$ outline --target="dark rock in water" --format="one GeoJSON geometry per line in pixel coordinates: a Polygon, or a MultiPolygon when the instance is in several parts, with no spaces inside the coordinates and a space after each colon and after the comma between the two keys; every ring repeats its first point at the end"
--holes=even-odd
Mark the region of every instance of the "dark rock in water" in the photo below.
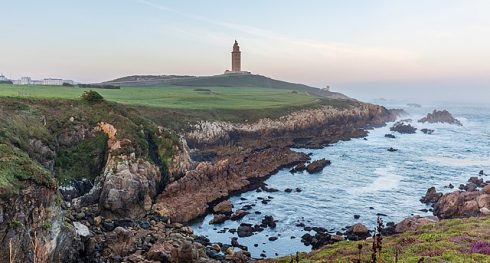
{"type": "Polygon", "coordinates": [[[279,238],[277,237],[276,237],[272,236],[274,237],[269,237],[268,240],[271,241],[275,241],[279,238]]]}
{"type": "Polygon", "coordinates": [[[462,123],[458,120],[453,117],[447,110],[437,111],[439,110],[435,110],[431,113],[430,113],[425,117],[419,120],[418,122],[424,123],[428,122],[429,123],[443,123],[454,124],[462,127],[462,123]]]}
{"type": "Polygon", "coordinates": [[[467,181],[474,184],[478,187],[483,187],[485,182],[484,182],[483,178],[473,177],[469,177],[471,178],[467,181]]]}
{"type": "Polygon", "coordinates": [[[231,245],[234,247],[239,247],[240,245],[238,241],[238,238],[234,237],[231,239],[231,245]]]}
{"type": "Polygon", "coordinates": [[[383,137],[394,139],[396,138],[396,136],[392,134],[385,134],[385,136],[383,137]]]}
{"type": "Polygon", "coordinates": [[[369,207],[370,210],[374,210],[374,207],[369,207]]]}
{"type": "Polygon", "coordinates": [[[271,193],[272,192],[277,192],[280,190],[273,188],[268,188],[268,187],[264,185],[262,186],[261,187],[261,188],[263,191],[271,193]]]}
{"type": "Polygon", "coordinates": [[[300,188],[296,188],[295,191],[298,192],[302,192],[302,189],[300,188]]]}
{"type": "Polygon", "coordinates": [[[430,210],[426,209],[421,209],[418,211],[426,213],[430,210]]]}
{"type": "Polygon", "coordinates": [[[207,249],[206,247],[206,255],[211,258],[213,259],[220,260],[224,260],[225,258],[226,257],[213,249],[208,247],[207,249]]]}
{"type": "Polygon", "coordinates": [[[390,152],[395,152],[399,150],[392,147],[391,147],[388,149],[386,150],[390,152]]]}
{"type": "Polygon", "coordinates": [[[265,258],[268,256],[264,253],[261,253],[260,256],[261,258],[265,258]]]}
{"type": "Polygon", "coordinates": [[[305,171],[303,170],[306,170],[306,166],[305,163],[301,163],[297,165],[292,169],[289,171],[292,173],[305,171]]]}
{"type": "Polygon", "coordinates": [[[369,140],[368,139],[364,137],[363,140],[365,141],[369,140]]]}
{"type": "Polygon", "coordinates": [[[453,189],[454,187],[455,186],[450,183],[448,186],[444,186],[444,188],[446,188],[453,189]]]}
{"type": "Polygon", "coordinates": [[[402,134],[412,134],[416,133],[417,128],[416,128],[409,124],[402,121],[400,121],[396,123],[390,128],[391,131],[398,132],[402,134]]]}
{"type": "Polygon", "coordinates": [[[296,224],[296,227],[299,227],[304,228],[305,226],[305,224],[303,223],[300,223],[296,224]]]}
{"type": "Polygon", "coordinates": [[[378,213],[375,215],[385,217],[388,215],[382,213],[378,213]]]}
{"type": "Polygon", "coordinates": [[[359,219],[360,217],[360,215],[354,215],[354,219],[359,219]]]}
{"type": "Polygon", "coordinates": [[[260,225],[272,228],[275,228],[276,226],[276,222],[275,222],[273,217],[271,216],[265,216],[262,221],[261,223],[263,223],[260,225]]]}
{"type": "Polygon", "coordinates": [[[464,188],[464,190],[468,191],[469,192],[477,191],[477,185],[471,182],[469,182],[469,184],[468,182],[464,188]]]}
{"type": "Polygon", "coordinates": [[[293,190],[289,188],[288,188],[284,190],[286,193],[291,193],[293,190]]]}
{"type": "Polygon", "coordinates": [[[254,229],[251,224],[247,224],[243,223],[237,228],[237,233],[239,237],[248,237],[253,235],[254,229]]]}
{"type": "Polygon", "coordinates": [[[228,218],[229,217],[223,214],[215,214],[212,220],[210,220],[209,224],[221,224],[225,222],[228,218]]]}
{"type": "Polygon", "coordinates": [[[425,134],[429,134],[429,135],[433,134],[434,130],[425,128],[420,130],[425,134]]]}
{"type": "Polygon", "coordinates": [[[232,216],[231,215],[231,220],[235,221],[241,219],[250,213],[243,210],[236,210],[232,216]]]}
{"type": "Polygon", "coordinates": [[[479,175],[480,176],[487,176],[484,172],[484,170],[480,170],[479,175]]]}
{"type": "Polygon", "coordinates": [[[331,160],[321,159],[319,160],[313,161],[313,162],[307,165],[306,169],[310,174],[313,173],[317,173],[322,171],[324,167],[325,167],[331,164],[331,160]]]}
{"type": "Polygon", "coordinates": [[[437,193],[436,188],[434,187],[430,187],[427,191],[425,195],[425,196],[420,199],[421,202],[427,204],[433,204],[437,202],[442,196],[444,194],[440,193],[437,193]]]}

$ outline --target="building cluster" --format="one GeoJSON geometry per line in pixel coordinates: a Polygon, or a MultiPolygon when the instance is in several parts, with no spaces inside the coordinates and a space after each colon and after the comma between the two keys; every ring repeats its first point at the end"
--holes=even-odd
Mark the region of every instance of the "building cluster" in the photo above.
{"type": "Polygon", "coordinates": [[[15,80],[11,80],[5,77],[4,75],[0,74],[0,81],[10,81],[15,85],[49,85],[60,86],[64,84],[68,84],[73,85],[76,83],[72,80],[68,80],[52,78],[48,78],[40,80],[34,80],[30,78],[32,77],[22,77],[21,79],[15,80]]]}

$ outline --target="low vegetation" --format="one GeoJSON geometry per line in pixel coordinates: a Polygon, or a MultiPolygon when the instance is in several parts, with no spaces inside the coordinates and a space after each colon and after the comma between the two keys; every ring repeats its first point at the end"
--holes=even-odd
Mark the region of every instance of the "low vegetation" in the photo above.
{"type": "MultiPolygon", "coordinates": [[[[378,246],[376,242],[370,241],[356,241],[358,242],[345,241],[326,246],[319,250],[308,253],[302,253],[298,255],[299,262],[337,262],[341,263],[360,262],[373,262],[373,244],[376,244],[375,262],[397,262],[401,263],[422,262],[426,263],[433,262],[479,262],[490,262],[490,217],[472,218],[444,220],[437,224],[424,226],[419,231],[412,231],[397,235],[382,238],[382,247],[378,246]]],[[[283,263],[296,262],[296,257],[284,257],[276,260],[268,260],[268,262],[279,262],[283,263]]]]}

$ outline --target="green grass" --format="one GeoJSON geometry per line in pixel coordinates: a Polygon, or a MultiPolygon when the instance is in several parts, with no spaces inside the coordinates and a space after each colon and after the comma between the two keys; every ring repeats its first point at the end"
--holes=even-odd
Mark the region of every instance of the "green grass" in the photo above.
{"type": "MultiPolygon", "coordinates": [[[[397,247],[399,252],[398,263],[414,263],[423,257],[424,263],[433,262],[490,262],[490,255],[486,255],[477,253],[471,253],[471,244],[478,241],[490,242],[490,217],[486,217],[444,220],[435,225],[428,225],[417,231],[412,231],[401,234],[383,238],[383,251],[381,257],[383,262],[394,262],[395,250],[397,247]]],[[[305,263],[316,262],[351,262],[352,259],[357,259],[358,245],[362,244],[363,247],[361,255],[362,262],[370,262],[371,250],[371,242],[365,241],[352,242],[350,241],[344,241],[332,245],[328,245],[321,249],[310,253],[304,253],[300,254],[300,261],[305,263]]],[[[273,262],[286,263],[290,262],[291,257],[284,257],[272,260],[267,260],[267,262],[273,262]]]]}
{"type": "Polygon", "coordinates": [[[30,180],[42,185],[53,187],[56,185],[54,179],[46,169],[33,160],[24,152],[11,145],[0,143],[0,197],[10,196],[17,193],[22,187],[22,181],[30,180]]]}
{"type": "MultiPolygon", "coordinates": [[[[177,109],[201,110],[214,109],[232,109],[241,110],[254,109],[277,108],[286,107],[292,105],[298,106],[311,104],[319,101],[319,97],[302,92],[292,92],[292,90],[248,87],[241,88],[237,87],[205,87],[210,91],[195,90],[199,88],[193,87],[161,86],[163,87],[121,87],[121,89],[96,89],[106,100],[120,103],[128,105],[133,105],[177,109]]],[[[21,98],[66,99],[79,99],[82,93],[87,90],[76,87],[48,86],[24,86],[4,84],[0,84],[0,96],[5,96],[21,98]]]]}

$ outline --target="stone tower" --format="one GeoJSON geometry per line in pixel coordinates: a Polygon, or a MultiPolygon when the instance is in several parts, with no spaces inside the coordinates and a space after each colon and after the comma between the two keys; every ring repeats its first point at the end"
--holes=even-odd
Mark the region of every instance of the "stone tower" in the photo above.
{"type": "Polygon", "coordinates": [[[237,41],[235,39],[235,42],[233,46],[232,57],[232,72],[241,72],[241,54],[239,46],[237,41]]]}

